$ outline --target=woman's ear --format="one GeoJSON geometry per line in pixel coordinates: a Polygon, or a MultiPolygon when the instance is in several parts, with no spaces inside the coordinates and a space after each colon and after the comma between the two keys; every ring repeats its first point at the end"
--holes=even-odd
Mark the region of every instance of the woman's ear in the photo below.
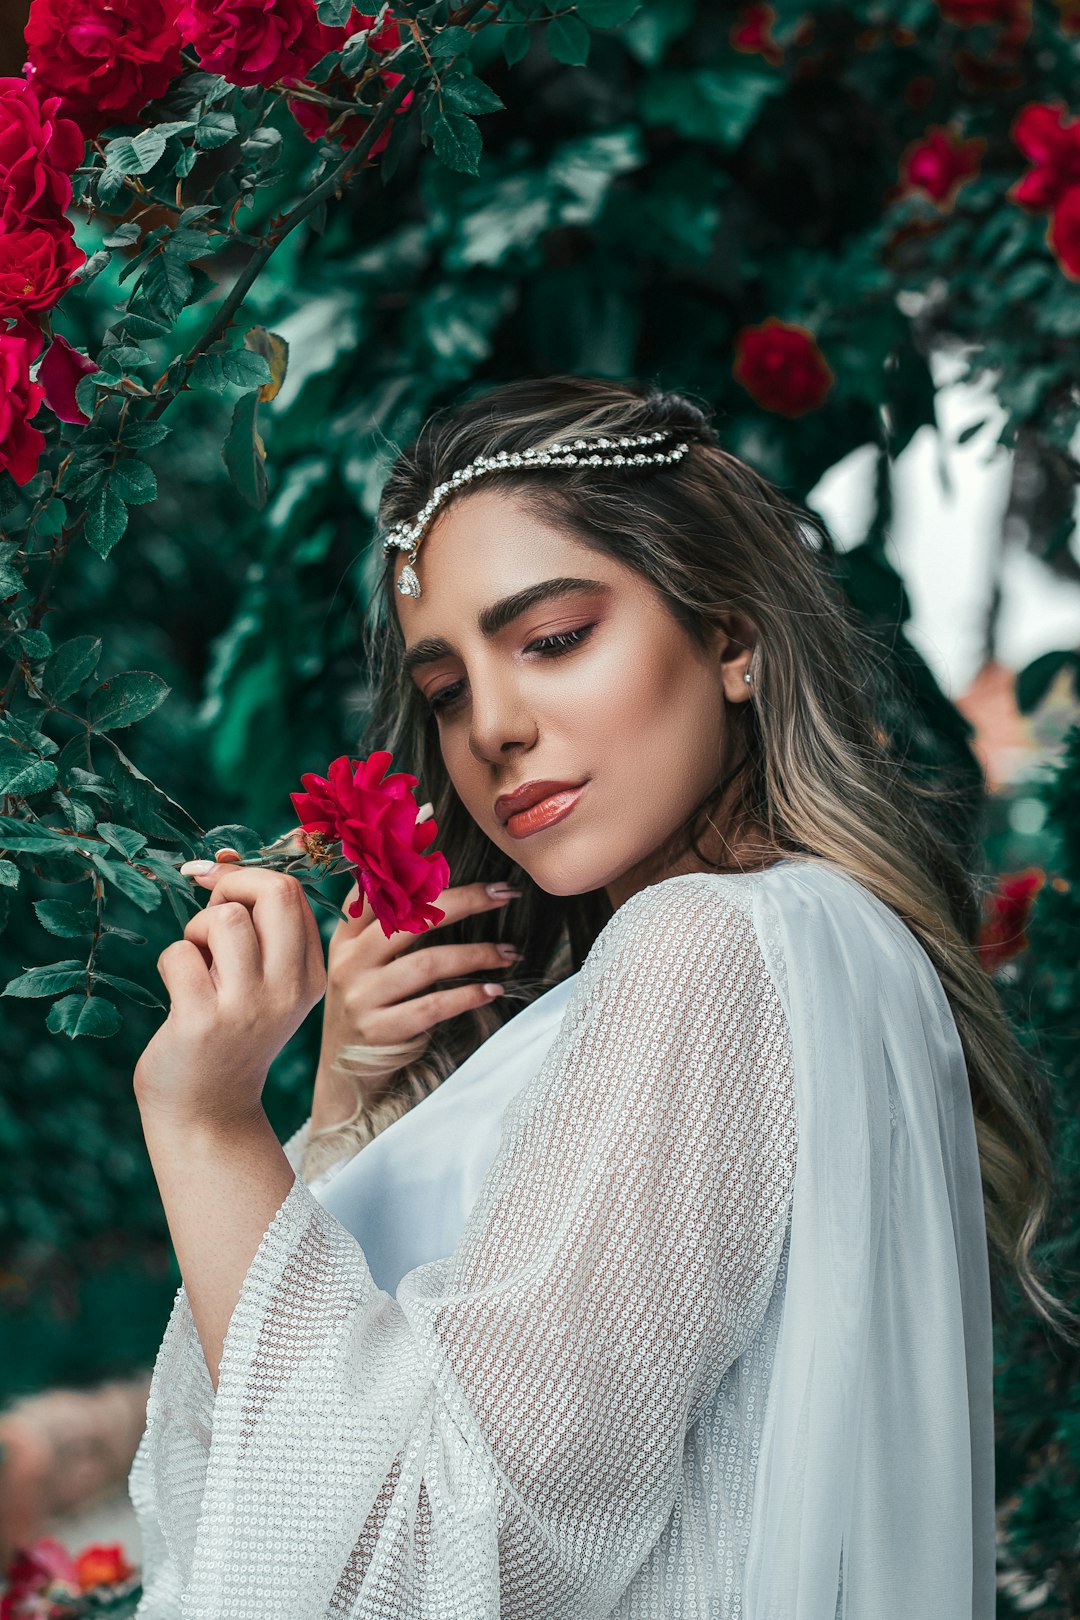
{"type": "Polygon", "coordinates": [[[744,702],[752,695],[752,686],[745,679],[753,653],[757,634],[756,628],[745,615],[733,612],[726,615],[713,632],[713,645],[725,698],[731,702],[744,702]]]}

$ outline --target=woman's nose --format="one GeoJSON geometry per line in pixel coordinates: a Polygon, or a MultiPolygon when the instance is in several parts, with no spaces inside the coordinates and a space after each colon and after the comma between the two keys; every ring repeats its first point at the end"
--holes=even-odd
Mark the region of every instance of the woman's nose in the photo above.
{"type": "Polygon", "coordinates": [[[529,748],[536,741],[537,727],[520,694],[510,682],[482,690],[474,686],[472,698],[472,718],[469,741],[471,751],[478,760],[487,761],[502,759],[514,748],[529,748]]]}

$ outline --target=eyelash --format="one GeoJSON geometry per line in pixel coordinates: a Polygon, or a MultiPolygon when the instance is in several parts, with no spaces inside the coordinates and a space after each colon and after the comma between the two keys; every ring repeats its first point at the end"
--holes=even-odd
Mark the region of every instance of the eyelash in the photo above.
{"type": "MultiPolygon", "coordinates": [[[[527,645],[525,651],[538,651],[542,657],[555,658],[567,653],[582,642],[595,625],[589,624],[576,629],[537,639],[527,645]]],[[[434,715],[452,709],[460,697],[459,688],[465,683],[458,681],[438,693],[427,705],[434,715]]]]}

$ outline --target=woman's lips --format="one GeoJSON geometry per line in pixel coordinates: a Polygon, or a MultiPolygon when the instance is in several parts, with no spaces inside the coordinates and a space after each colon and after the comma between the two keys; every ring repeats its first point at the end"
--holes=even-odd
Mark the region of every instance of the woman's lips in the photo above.
{"type": "Polygon", "coordinates": [[[559,791],[529,807],[510,816],[505,823],[505,829],[511,836],[521,838],[554,824],[569,814],[578,802],[587,784],[582,784],[576,788],[559,791]]]}

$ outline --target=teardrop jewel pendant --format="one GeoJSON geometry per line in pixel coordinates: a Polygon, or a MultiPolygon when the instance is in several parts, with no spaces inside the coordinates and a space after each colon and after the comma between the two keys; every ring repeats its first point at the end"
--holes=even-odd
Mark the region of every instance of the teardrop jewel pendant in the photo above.
{"type": "Polygon", "coordinates": [[[411,565],[405,564],[397,581],[396,588],[403,596],[418,597],[421,593],[420,583],[416,574],[411,565]]]}

